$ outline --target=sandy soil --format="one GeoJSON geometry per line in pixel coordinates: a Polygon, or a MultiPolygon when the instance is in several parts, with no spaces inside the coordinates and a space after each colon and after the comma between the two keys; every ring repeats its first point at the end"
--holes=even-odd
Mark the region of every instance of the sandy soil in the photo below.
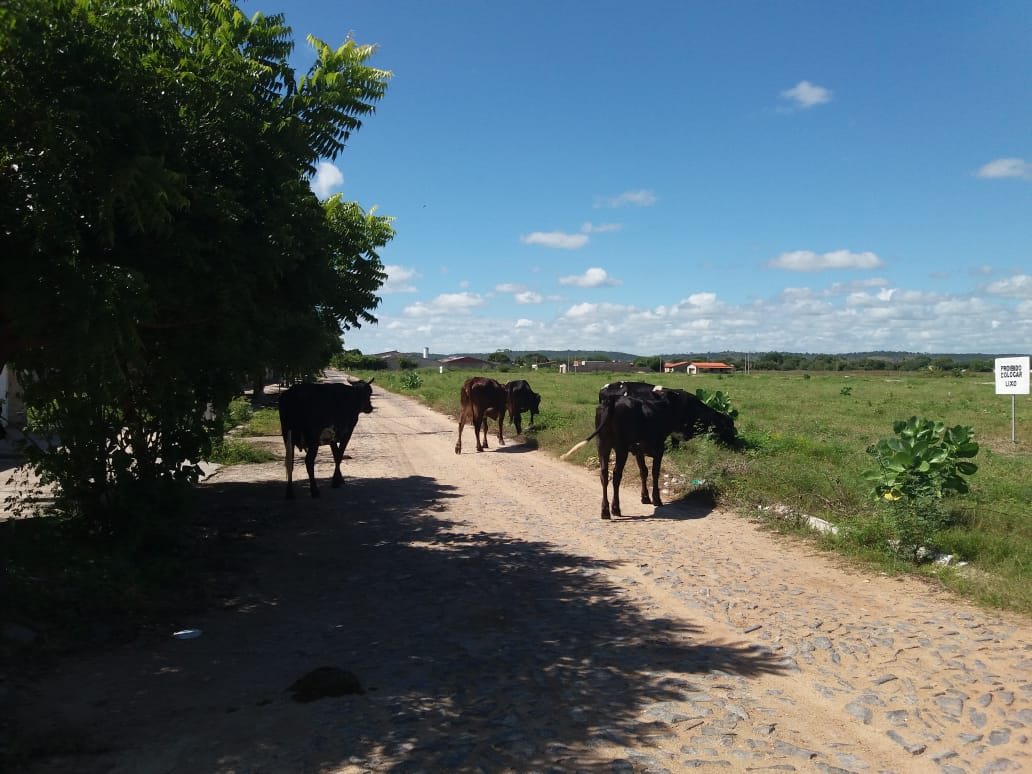
{"type": "Polygon", "coordinates": [[[213,609],[99,654],[70,656],[30,688],[19,711],[24,734],[62,753],[36,761],[33,772],[687,771],[720,770],[971,772],[1032,769],[1032,626],[1027,619],[975,609],[922,582],[861,573],[800,543],[772,535],[744,516],[681,502],[657,509],[638,503],[636,474],[625,483],[623,519],[599,520],[600,489],[596,473],[558,461],[516,440],[478,455],[467,427],[463,454],[454,454],[456,424],[406,398],[376,390],[373,415],[362,416],[344,464],[345,487],[331,490],[328,448],[319,456],[320,500],[309,499],[302,473],[296,501],[284,501],[282,463],[223,468],[202,485],[202,507],[225,524],[223,565],[209,579],[213,609]],[[297,702],[289,689],[299,678],[323,666],[347,670],[364,691],[297,702]],[[174,639],[174,629],[200,628],[195,639],[174,639]]]}

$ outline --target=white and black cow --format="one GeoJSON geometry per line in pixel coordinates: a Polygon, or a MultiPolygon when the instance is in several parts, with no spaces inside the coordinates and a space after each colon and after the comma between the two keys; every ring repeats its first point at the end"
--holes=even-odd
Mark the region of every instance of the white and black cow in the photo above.
{"type": "Polygon", "coordinates": [[[319,496],[314,474],[315,460],[320,444],[328,444],[331,448],[335,465],[332,484],[335,489],[344,482],[339,466],[361,413],[371,413],[372,378],[368,382],[353,379],[347,383],[302,383],[294,385],[280,396],[279,411],[281,430],[286,450],[287,498],[293,499],[292,479],[294,460],[294,448],[304,453],[312,498],[319,496]]]}
{"type": "Polygon", "coordinates": [[[606,396],[596,409],[596,431],[561,457],[566,458],[595,438],[597,443],[602,487],[602,519],[608,519],[613,515],[620,516],[619,489],[628,454],[634,454],[640,472],[642,484],[641,495],[643,504],[662,505],[659,488],[660,469],[667,437],[675,433],[686,439],[712,430],[726,444],[735,445],[736,437],[733,418],[710,407],[695,396],[684,391],[660,388],[640,398],[625,394],[606,396]],[[615,450],[612,508],[608,496],[610,453],[615,450]],[[648,488],[648,473],[644,456],[653,458],[651,499],[648,488]]]}

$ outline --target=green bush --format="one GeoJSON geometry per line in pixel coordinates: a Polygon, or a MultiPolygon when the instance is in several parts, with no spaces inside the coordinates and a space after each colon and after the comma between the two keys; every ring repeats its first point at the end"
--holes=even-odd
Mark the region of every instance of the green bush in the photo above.
{"type": "Polygon", "coordinates": [[[422,386],[423,380],[421,376],[414,370],[404,371],[399,381],[404,388],[411,390],[415,390],[422,386]]]}
{"type": "Polygon", "coordinates": [[[719,390],[712,392],[703,388],[697,388],[695,394],[702,402],[711,407],[728,415],[733,419],[738,419],[738,410],[732,407],[730,396],[719,390]]]}
{"type": "Polygon", "coordinates": [[[232,400],[229,405],[227,411],[227,418],[228,424],[232,427],[243,424],[251,420],[254,415],[254,410],[249,401],[242,397],[237,397],[232,400]]]}
{"type": "Polygon", "coordinates": [[[940,422],[915,417],[893,423],[894,437],[882,439],[866,450],[877,461],[878,467],[864,472],[863,477],[873,484],[872,495],[882,502],[894,551],[915,558],[920,547],[935,548],[935,535],[947,526],[948,519],[943,499],[951,495],[968,493],[968,484],[963,477],[974,474],[979,467],[969,459],[975,457],[980,447],[973,439],[973,428],[959,425],[949,428],[940,422]]]}

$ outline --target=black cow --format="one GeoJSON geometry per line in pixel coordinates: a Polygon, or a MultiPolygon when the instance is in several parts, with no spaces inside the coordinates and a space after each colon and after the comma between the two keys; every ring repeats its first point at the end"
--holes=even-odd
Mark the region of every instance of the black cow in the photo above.
{"type": "Polygon", "coordinates": [[[488,420],[498,418],[498,435],[499,445],[504,445],[503,430],[503,423],[507,405],[508,395],[505,387],[495,379],[487,377],[471,377],[464,382],[460,394],[460,415],[458,429],[458,438],[455,448],[455,453],[460,455],[463,428],[467,422],[471,422],[474,428],[477,453],[487,448],[488,420]],[[481,430],[483,434],[483,442],[481,442],[481,430]]]}
{"type": "Polygon", "coordinates": [[[522,423],[521,414],[525,411],[530,411],[530,419],[529,426],[533,426],[535,418],[539,411],[541,396],[533,391],[526,380],[514,380],[505,384],[507,396],[507,409],[511,421],[515,426],[516,434],[522,434],[522,423]]]}
{"type": "Polygon", "coordinates": [[[281,430],[286,450],[287,498],[293,499],[292,479],[294,460],[294,447],[305,453],[305,461],[312,497],[319,497],[314,475],[314,467],[319,445],[330,444],[335,465],[331,486],[337,489],[343,482],[340,466],[344,452],[355,428],[360,414],[372,412],[371,396],[372,390],[370,381],[352,380],[348,383],[302,383],[294,385],[280,396],[279,411],[281,430]]]}
{"type": "MultiPolygon", "coordinates": [[[[712,409],[694,394],[681,389],[659,386],[644,382],[617,382],[604,385],[599,392],[599,404],[605,403],[608,398],[625,396],[647,399],[663,395],[677,395],[692,406],[701,415],[708,415],[712,409]]],[[[733,445],[735,434],[732,420],[730,428],[720,418],[727,416],[716,410],[717,416],[712,417],[712,424],[708,429],[713,429],[725,444],[733,445]]],[[[698,432],[686,435],[675,429],[670,436],[671,449],[677,449],[681,440],[687,440],[695,435],[705,433],[707,429],[700,429],[698,432]]]]}
{"type": "Polygon", "coordinates": [[[643,399],[627,395],[610,395],[596,408],[596,429],[590,436],[563,455],[564,459],[596,437],[602,487],[602,519],[609,519],[612,514],[620,517],[619,489],[628,454],[634,453],[642,480],[642,504],[662,505],[659,489],[659,476],[666,438],[675,432],[687,438],[713,430],[724,443],[733,445],[735,441],[734,423],[731,417],[708,406],[695,396],[681,390],[660,389],[643,399]],[[613,478],[612,510],[608,497],[610,453],[616,451],[613,478]],[[651,499],[647,485],[648,473],[644,457],[653,457],[651,499]]]}
{"type": "Polygon", "coordinates": [[[647,398],[651,396],[653,392],[665,389],[661,386],[657,386],[650,383],[642,382],[638,382],[620,381],[620,382],[605,384],[599,391],[599,404],[605,403],[608,397],[619,397],[625,395],[640,398],[647,398]]]}

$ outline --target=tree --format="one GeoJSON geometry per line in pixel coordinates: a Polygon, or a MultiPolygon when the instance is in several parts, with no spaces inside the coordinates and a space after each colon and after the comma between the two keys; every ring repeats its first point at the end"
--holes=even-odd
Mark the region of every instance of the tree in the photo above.
{"type": "Polygon", "coordinates": [[[658,372],[662,370],[663,359],[660,357],[640,357],[635,359],[633,365],[637,368],[646,368],[654,372],[658,372]]]}
{"type": "Polygon", "coordinates": [[[215,426],[206,410],[221,412],[251,373],[268,368],[305,372],[320,368],[340,346],[340,333],[373,318],[384,273],[376,252],[394,235],[389,221],[337,197],[320,204],[307,182],[320,158],[335,158],[384,94],[391,73],[366,65],[375,48],[348,40],[336,50],[309,36],[317,60],[300,80],[287,62],[293,45],[282,15],[245,17],[234,2],[198,0],[12,0],[0,10],[0,360],[14,363],[24,379],[26,400],[38,429],[61,436],[61,444],[29,452],[43,480],[59,484],[58,506],[118,532],[140,501],[175,506],[182,483],[194,480],[215,426]]]}
{"type": "Polygon", "coordinates": [[[510,364],[511,362],[510,354],[508,350],[498,350],[488,355],[487,359],[492,362],[502,364],[510,364]]]}

